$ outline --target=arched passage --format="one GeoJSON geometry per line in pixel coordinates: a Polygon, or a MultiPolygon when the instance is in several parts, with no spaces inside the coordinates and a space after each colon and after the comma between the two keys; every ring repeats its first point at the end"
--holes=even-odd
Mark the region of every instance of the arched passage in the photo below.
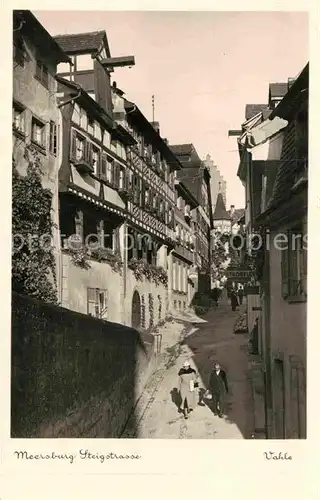
{"type": "Polygon", "coordinates": [[[133,328],[138,328],[141,324],[141,302],[139,293],[135,290],[132,299],[132,307],[131,324],[133,328]]]}

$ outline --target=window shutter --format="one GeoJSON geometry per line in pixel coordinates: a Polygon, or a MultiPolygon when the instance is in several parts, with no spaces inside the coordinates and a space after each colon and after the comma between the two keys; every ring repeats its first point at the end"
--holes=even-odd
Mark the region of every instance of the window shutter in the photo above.
{"type": "Polygon", "coordinates": [[[101,157],[102,155],[100,150],[99,149],[97,156],[96,164],[94,165],[95,169],[95,172],[97,176],[100,176],[101,168],[101,157]]]}
{"type": "Polygon", "coordinates": [[[71,157],[74,159],[76,159],[76,143],[77,135],[75,130],[73,128],[71,136],[71,157]]]}
{"type": "Polygon", "coordinates": [[[117,162],[113,161],[112,178],[112,183],[115,187],[117,184],[117,174],[118,166],[117,162]]]}
{"type": "Polygon", "coordinates": [[[96,289],[94,288],[87,288],[87,314],[92,316],[96,316],[96,289]]]}
{"type": "Polygon", "coordinates": [[[104,179],[106,179],[107,165],[107,158],[105,153],[102,153],[101,157],[100,158],[100,177],[104,179]]]}
{"type": "Polygon", "coordinates": [[[92,143],[88,141],[86,141],[85,146],[85,157],[86,161],[90,164],[92,164],[92,143]]]}
{"type": "MultiPolygon", "coordinates": [[[[289,248],[281,250],[280,249],[281,255],[281,273],[282,293],[282,298],[287,298],[289,293],[289,285],[288,287],[289,281],[289,248]]],[[[289,238],[290,234],[287,234],[288,238],[289,238]]]]}
{"type": "Polygon", "coordinates": [[[300,251],[300,267],[301,285],[303,293],[307,294],[307,249],[305,248],[301,248],[300,251]]]}
{"type": "MultiPolygon", "coordinates": [[[[298,267],[298,255],[299,251],[297,248],[293,249],[291,247],[289,255],[289,295],[294,296],[295,296],[300,293],[299,292],[300,288],[299,284],[298,267]]],[[[297,243],[296,241],[296,245],[297,247],[297,243]]]]}
{"type": "Polygon", "coordinates": [[[157,215],[159,218],[160,214],[160,209],[161,201],[159,196],[157,196],[156,205],[157,215]]]}
{"type": "Polygon", "coordinates": [[[118,187],[119,187],[120,179],[120,164],[116,162],[115,167],[115,186],[118,187]]]}
{"type": "Polygon", "coordinates": [[[124,189],[130,190],[128,189],[130,189],[129,184],[130,183],[129,172],[128,170],[125,170],[124,175],[124,189]]]}
{"type": "Polygon", "coordinates": [[[146,202],[145,196],[146,188],[144,181],[142,179],[141,186],[141,193],[142,203],[142,207],[145,207],[147,205],[146,202]]]}

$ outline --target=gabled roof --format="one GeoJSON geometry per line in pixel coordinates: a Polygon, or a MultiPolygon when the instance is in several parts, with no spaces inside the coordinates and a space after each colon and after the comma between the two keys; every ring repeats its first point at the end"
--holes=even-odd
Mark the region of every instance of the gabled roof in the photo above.
{"type": "Polygon", "coordinates": [[[285,83],[270,83],[269,86],[269,98],[273,98],[278,97],[282,98],[287,93],[288,89],[288,84],[287,82],[285,83]]]}
{"type": "Polygon", "coordinates": [[[191,154],[193,150],[193,144],[180,144],[178,145],[170,145],[170,148],[174,154],[179,155],[191,155],[191,154]]]}
{"type": "Polygon", "coordinates": [[[247,104],[245,110],[245,119],[248,120],[250,119],[259,113],[265,111],[263,112],[267,112],[268,110],[268,104],[247,104]]]}
{"type": "Polygon", "coordinates": [[[276,115],[282,118],[289,119],[294,115],[297,105],[301,99],[300,94],[304,92],[308,92],[309,82],[309,62],[306,65],[292,84],[289,90],[283,98],[278,105],[272,112],[269,119],[273,119],[276,115]]]}
{"type": "Polygon", "coordinates": [[[165,156],[167,162],[173,169],[177,170],[181,170],[182,166],[179,160],[173,153],[171,149],[153,126],[147,119],[138,107],[137,105],[127,99],[123,98],[124,102],[124,106],[127,113],[130,113],[131,118],[147,133],[149,137],[157,147],[160,152],[165,156]]]}
{"type": "MultiPolygon", "coordinates": [[[[106,33],[103,29],[103,31],[99,31],[84,33],[70,34],[58,35],[54,37],[55,40],[59,45],[67,54],[76,54],[85,53],[92,54],[97,52],[100,48],[104,40],[106,41],[106,33]]],[[[108,53],[108,58],[110,55],[108,53]]]]}
{"type": "Polygon", "coordinates": [[[230,215],[229,214],[226,210],[225,204],[223,198],[222,193],[218,193],[217,200],[214,213],[213,216],[213,221],[220,220],[226,220],[230,221],[231,219],[230,215]]]}
{"type": "Polygon", "coordinates": [[[232,215],[230,210],[227,212],[229,215],[231,219],[232,223],[233,224],[237,223],[243,216],[245,212],[245,209],[235,209],[232,215]]]}
{"type": "Polygon", "coordinates": [[[182,165],[186,168],[200,168],[203,163],[194,146],[191,142],[190,144],[170,145],[170,148],[173,154],[178,158],[182,165]]]}
{"type": "Polygon", "coordinates": [[[283,117],[289,121],[288,127],[285,130],[283,142],[283,152],[282,157],[278,163],[279,167],[274,169],[273,176],[273,191],[268,202],[267,209],[259,218],[260,221],[266,220],[273,210],[289,199],[292,195],[291,188],[293,187],[295,170],[299,168],[299,164],[296,161],[296,152],[294,147],[291,142],[291,137],[294,132],[294,125],[293,121],[296,114],[304,107],[306,124],[307,125],[308,120],[307,116],[308,104],[309,72],[309,63],[308,63],[291,86],[287,93],[273,112],[270,118],[277,116],[283,117]]]}
{"type": "Polygon", "coordinates": [[[63,50],[60,45],[56,43],[55,39],[50,35],[30,10],[14,10],[13,13],[14,29],[17,30],[14,34],[20,33],[22,36],[24,33],[28,34],[35,46],[38,46],[43,53],[47,55],[48,59],[52,58],[57,63],[64,62],[71,63],[71,60],[63,50]]]}

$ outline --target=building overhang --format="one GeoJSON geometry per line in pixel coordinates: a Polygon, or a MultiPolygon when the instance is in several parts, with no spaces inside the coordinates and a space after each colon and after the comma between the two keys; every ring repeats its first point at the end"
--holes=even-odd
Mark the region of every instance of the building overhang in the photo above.
{"type": "Polygon", "coordinates": [[[55,78],[58,83],[62,86],[69,88],[71,90],[70,95],[70,102],[73,98],[80,102],[91,116],[101,123],[106,127],[108,131],[112,131],[116,129],[117,126],[110,115],[93,99],[90,96],[80,85],[74,82],[68,80],[56,74],[55,78]]]}
{"type": "Polygon", "coordinates": [[[255,225],[273,228],[279,227],[293,220],[297,220],[305,215],[308,209],[308,198],[307,179],[306,182],[301,183],[300,185],[289,191],[286,198],[271,206],[264,212],[255,218],[255,225]]]}
{"type": "Polygon", "coordinates": [[[135,60],[134,56],[125,56],[121,57],[113,57],[115,58],[110,57],[105,59],[100,60],[101,65],[107,69],[111,68],[112,69],[116,67],[124,67],[128,66],[131,67],[135,65],[135,60]]]}

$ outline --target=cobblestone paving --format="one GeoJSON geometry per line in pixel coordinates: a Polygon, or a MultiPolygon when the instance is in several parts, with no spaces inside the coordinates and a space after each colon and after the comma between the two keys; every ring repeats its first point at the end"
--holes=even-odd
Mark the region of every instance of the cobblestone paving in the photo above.
{"type": "MultiPolygon", "coordinates": [[[[151,378],[139,403],[140,407],[136,413],[134,423],[128,427],[122,437],[192,439],[208,438],[213,439],[243,439],[250,438],[252,431],[252,399],[248,374],[247,335],[233,333],[233,327],[239,312],[232,312],[230,307],[225,301],[216,309],[211,310],[205,317],[206,322],[198,325],[190,325],[189,330],[183,341],[171,349],[170,357],[164,357],[157,370],[151,378]],[[214,415],[210,407],[210,401],[200,403],[200,395],[206,388],[211,368],[215,361],[219,361],[227,372],[230,387],[228,399],[227,416],[222,419],[214,415]],[[178,382],[178,372],[185,359],[189,359],[192,365],[200,375],[199,403],[186,421],[179,412],[176,401],[178,382]]],[[[243,305],[241,311],[245,310],[243,305]]]]}

